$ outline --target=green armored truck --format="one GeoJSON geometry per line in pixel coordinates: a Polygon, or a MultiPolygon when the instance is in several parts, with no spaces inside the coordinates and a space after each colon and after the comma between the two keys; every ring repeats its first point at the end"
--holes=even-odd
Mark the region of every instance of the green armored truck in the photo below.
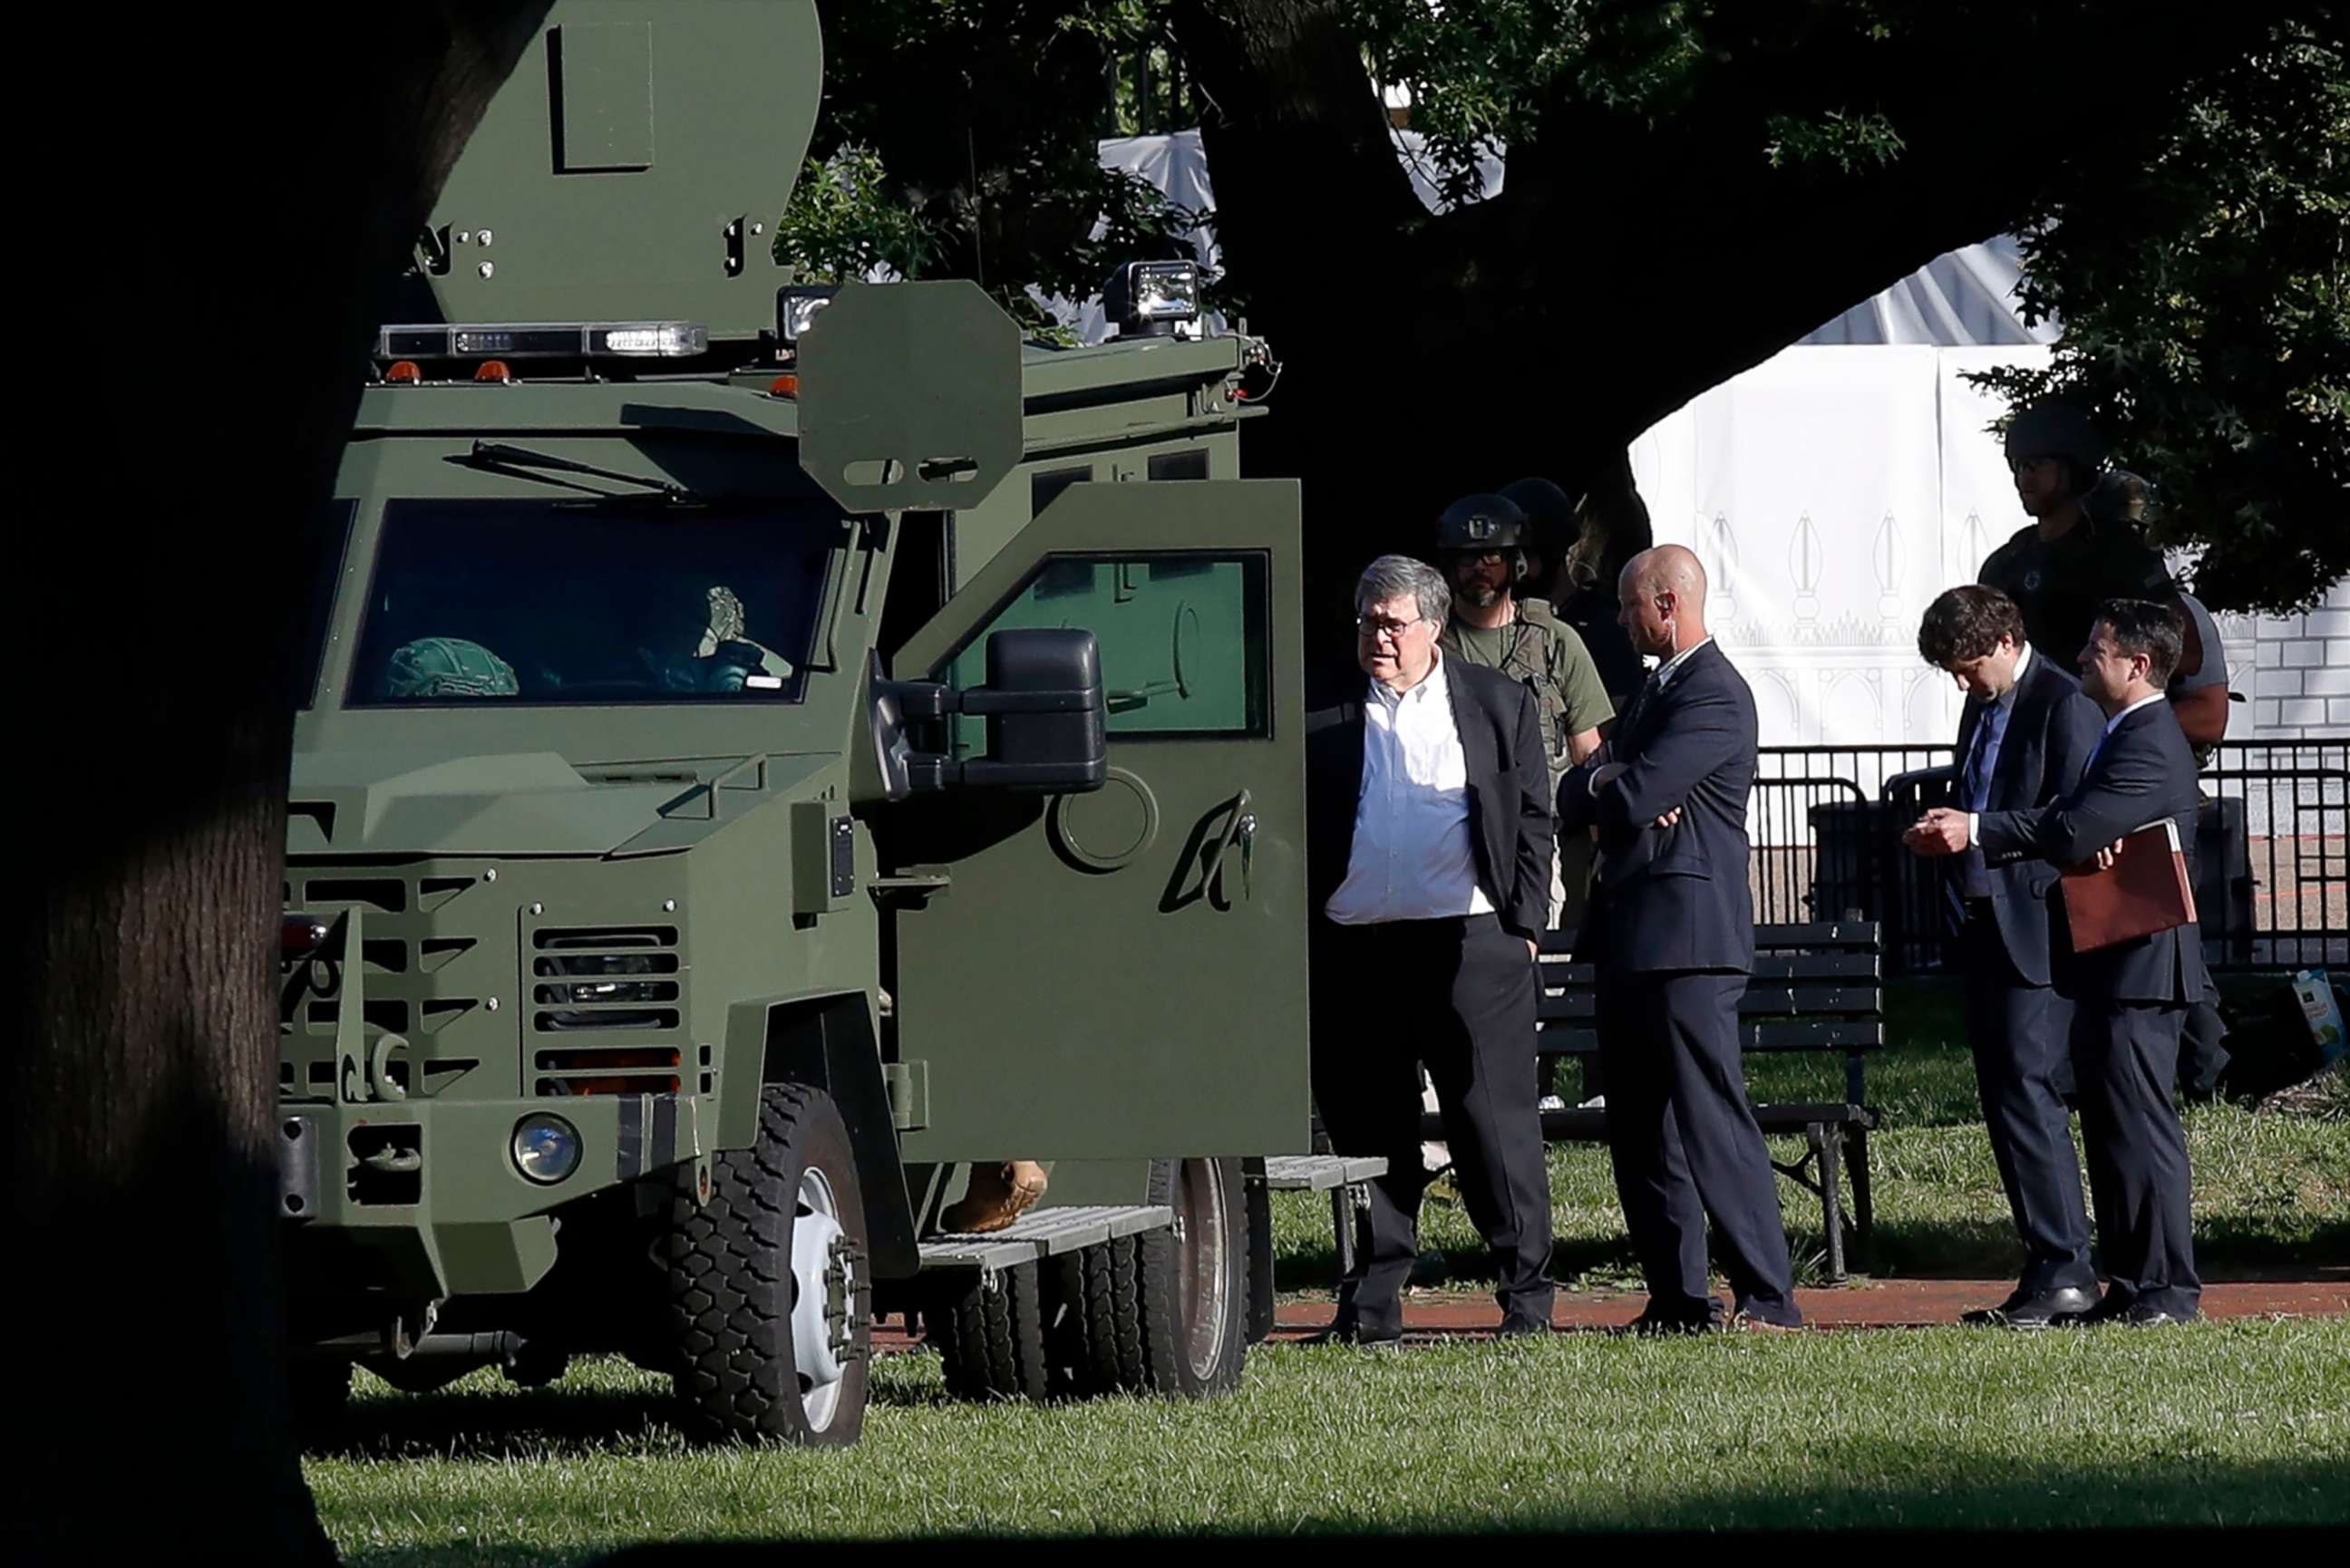
{"type": "Polygon", "coordinates": [[[812,5],[560,0],[452,173],[377,352],[324,531],[292,778],[283,951],[280,1158],[297,1398],[314,1422],[340,1408],[354,1363],[418,1390],[488,1364],[525,1383],[554,1377],[575,1353],[619,1353],[671,1375],[708,1433],[846,1444],[860,1432],[875,1315],[917,1314],[962,1393],[1037,1396],[1121,1388],[1193,1396],[1225,1390],[1272,1318],[1263,1158],[1305,1151],[1308,1123],[1296,488],[1238,479],[1237,437],[1263,346],[1195,330],[1197,280],[1185,264],[1139,264],[1121,275],[1119,337],[1097,348],[1039,348],[971,284],[799,285],[774,261],[769,225],[807,148],[822,74],[812,5]],[[946,1235],[939,1221],[977,1166],[1051,1161],[1045,1202],[991,1235],[946,1235]]]}

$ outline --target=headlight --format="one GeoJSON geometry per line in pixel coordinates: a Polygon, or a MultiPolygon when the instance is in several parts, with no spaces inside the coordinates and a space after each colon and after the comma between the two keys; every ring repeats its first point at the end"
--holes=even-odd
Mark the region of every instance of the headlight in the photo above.
{"type": "Polygon", "coordinates": [[[837,286],[786,286],[777,290],[777,336],[785,346],[795,346],[807,330],[812,321],[837,293],[837,286]]]}
{"type": "Polygon", "coordinates": [[[538,1114],[524,1118],[516,1127],[512,1138],[512,1158],[516,1168],[527,1179],[548,1186],[564,1180],[577,1169],[581,1156],[581,1141],[576,1129],[563,1117],[548,1114],[538,1114]]]}
{"type": "Polygon", "coordinates": [[[1201,277],[1197,263],[1190,261],[1131,262],[1120,267],[1106,284],[1103,297],[1106,315],[1119,325],[1121,336],[1163,336],[1171,333],[1177,322],[1196,320],[1200,310],[1201,277]]]}

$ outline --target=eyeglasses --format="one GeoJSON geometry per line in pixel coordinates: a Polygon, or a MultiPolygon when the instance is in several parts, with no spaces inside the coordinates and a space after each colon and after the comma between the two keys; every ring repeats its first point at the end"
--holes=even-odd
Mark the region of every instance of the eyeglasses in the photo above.
{"type": "Polygon", "coordinates": [[[1375,640],[1381,639],[1398,639],[1411,628],[1425,623],[1426,618],[1419,618],[1407,621],[1396,621],[1374,617],[1357,617],[1356,622],[1359,636],[1375,640]]]}

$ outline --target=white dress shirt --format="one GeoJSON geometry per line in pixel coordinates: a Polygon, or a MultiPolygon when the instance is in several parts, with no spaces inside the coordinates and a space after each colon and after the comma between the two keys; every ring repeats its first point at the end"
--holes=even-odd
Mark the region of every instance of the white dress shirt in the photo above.
{"type": "Polygon", "coordinates": [[[1654,674],[1659,691],[1692,654],[1715,639],[1708,636],[1674,654],[1660,664],[1654,674]]]}
{"type": "Polygon", "coordinates": [[[1400,696],[1375,680],[1365,705],[1362,774],[1348,874],[1324,908],[1334,923],[1351,925],[1492,913],[1495,908],[1478,884],[1469,818],[1466,763],[1451,706],[1441,655],[1427,677],[1400,696]]]}

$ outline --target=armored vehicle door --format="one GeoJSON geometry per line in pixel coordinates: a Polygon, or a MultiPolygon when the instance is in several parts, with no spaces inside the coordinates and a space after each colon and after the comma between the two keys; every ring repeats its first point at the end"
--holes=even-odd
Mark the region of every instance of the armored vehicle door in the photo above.
{"type": "MultiPolygon", "coordinates": [[[[884,850],[910,886],[895,921],[895,999],[899,1057],[924,1108],[904,1147],[908,1159],[1095,1158],[1305,1151],[1309,1122],[1297,487],[1291,482],[1080,483],[1066,489],[900,650],[893,674],[969,688],[983,683],[986,637],[1014,628],[1078,628],[1097,634],[1107,700],[1107,784],[1098,792],[1039,798],[958,791],[891,807],[884,850]]],[[[983,720],[957,719],[956,753],[981,754],[983,720]]]]}

